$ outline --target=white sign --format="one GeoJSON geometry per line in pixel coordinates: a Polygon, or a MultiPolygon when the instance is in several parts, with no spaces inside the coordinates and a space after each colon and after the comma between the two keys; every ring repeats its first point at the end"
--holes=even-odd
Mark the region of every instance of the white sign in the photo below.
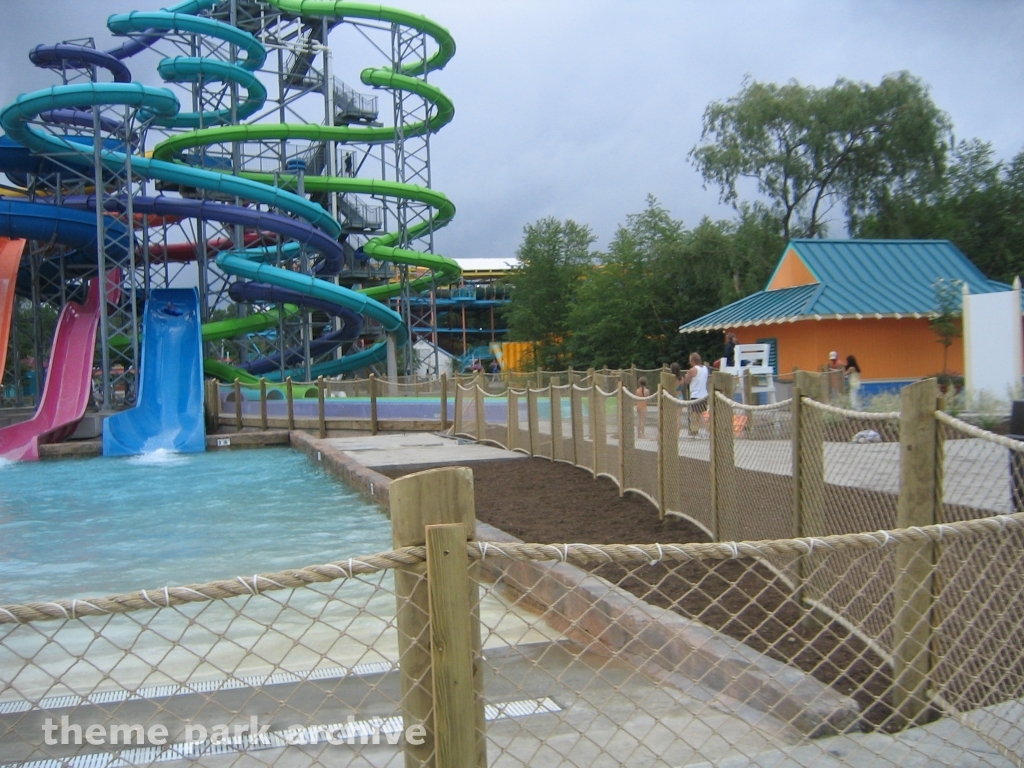
{"type": "Polygon", "coordinates": [[[1018,394],[1024,375],[1024,335],[1022,327],[1021,291],[1017,289],[1008,291],[973,295],[964,291],[962,308],[965,388],[970,393],[986,392],[1002,400],[1007,400],[1018,394]]]}

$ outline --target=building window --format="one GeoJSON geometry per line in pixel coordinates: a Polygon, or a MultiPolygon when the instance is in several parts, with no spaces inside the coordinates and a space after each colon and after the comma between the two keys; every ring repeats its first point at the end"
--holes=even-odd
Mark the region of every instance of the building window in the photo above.
{"type": "Polygon", "coordinates": [[[761,339],[757,339],[756,344],[769,344],[769,364],[772,368],[775,376],[779,375],[778,364],[778,359],[777,338],[763,338],[761,339]]]}

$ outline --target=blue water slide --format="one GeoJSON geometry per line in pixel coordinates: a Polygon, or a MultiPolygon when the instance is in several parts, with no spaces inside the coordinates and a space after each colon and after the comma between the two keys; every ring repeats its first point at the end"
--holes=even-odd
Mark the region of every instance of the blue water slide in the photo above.
{"type": "Polygon", "coordinates": [[[205,450],[204,401],[201,333],[198,292],[194,289],[156,289],[151,292],[144,314],[138,403],[136,407],[106,418],[103,428],[103,456],[121,456],[152,452],[160,449],[179,452],[200,452],[205,450]]]}
{"type": "MultiPolygon", "coordinates": [[[[0,199],[0,237],[55,242],[76,249],[64,257],[64,269],[73,268],[75,275],[82,278],[92,275],[96,268],[96,216],[87,212],[50,204],[0,199]]],[[[122,264],[127,257],[125,230],[119,222],[111,220],[105,226],[106,257],[109,265],[122,264]]],[[[57,286],[61,277],[60,263],[52,260],[39,263],[42,286],[57,286]]],[[[24,262],[17,276],[16,290],[20,296],[31,296],[31,272],[24,262]]],[[[45,290],[43,300],[53,298],[45,290]]]]}

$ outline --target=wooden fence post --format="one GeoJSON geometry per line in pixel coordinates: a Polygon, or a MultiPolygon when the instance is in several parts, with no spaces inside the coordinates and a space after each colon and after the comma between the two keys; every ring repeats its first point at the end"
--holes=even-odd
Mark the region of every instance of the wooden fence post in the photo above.
{"type": "Polygon", "coordinates": [[[440,378],[440,382],[441,422],[441,432],[446,431],[448,427],[448,421],[447,404],[448,400],[447,377],[446,373],[441,373],[440,378]]]}
{"type": "Polygon", "coordinates": [[[670,370],[663,368],[659,375],[660,385],[666,393],[676,396],[676,379],[674,374],[670,370]]]}
{"type": "Polygon", "coordinates": [[[518,394],[514,392],[510,381],[510,386],[506,389],[507,403],[506,407],[507,437],[507,449],[511,451],[516,444],[518,437],[518,394]]]}
{"type": "MultiPolygon", "coordinates": [[[[793,460],[793,537],[800,537],[825,535],[825,497],[824,420],[821,411],[805,404],[800,398],[823,402],[827,383],[822,374],[808,371],[797,371],[794,375],[792,420],[793,460]]],[[[800,575],[802,582],[804,562],[800,560],[800,575]]]]}
{"type": "Polygon", "coordinates": [[[485,440],[486,435],[485,389],[484,385],[485,381],[483,372],[479,372],[475,378],[476,389],[475,394],[475,411],[476,439],[479,441],[485,440]]]}
{"type": "MultiPolygon", "coordinates": [[[[466,551],[466,527],[463,523],[426,525],[427,578],[429,597],[431,671],[434,701],[435,768],[461,768],[478,764],[476,746],[476,721],[477,698],[474,689],[474,661],[472,609],[469,597],[474,586],[469,578],[469,563],[466,551]]],[[[477,640],[481,633],[476,626],[477,640]]]]}
{"type": "Polygon", "coordinates": [[[261,431],[266,431],[268,428],[267,401],[267,383],[265,377],[260,377],[260,417],[261,431]]]}
{"type": "Polygon", "coordinates": [[[237,432],[241,432],[243,427],[241,386],[240,379],[236,377],[234,381],[235,413],[235,427],[237,432]]]}
{"type": "Polygon", "coordinates": [[[293,382],[290,376],[285,379],[286,389],[287,411],[288,430],[291,431],[295,430],[294,405],[293,382]]]}
{"type": "Polygon", "coordinates": [[[721,541],[722,517],[735,511],[735,474],[733,428],[733,410],[730,405],[719,402],[716,394],[721,393],[731,401],[731,397],[735,390],[735,377],[730,374],[718,371],[712,373],[708,401],[709,412],[712,531],[716,541],[721,541]]]}
{"type": "Polygon", "coordinates": [[[589,402],[590,412],[592,447],[592,474],[596,478],[598,470],[598,459],[599,455],[598,444],[598,422],[604,422],[603,413],[601,419],[598,419],[598,410],[597,406],[598,390],[594,376],[592,374],[591,379],[591,392],[589,402]]]}
{"type": "MultiPolygon", "coordinates": [[[[446,613],[443,617],[431,612],[432,594],[445,585],[431,583],[427,564],[397,568],[394,573],[403,717],[405,727],[421,723],[428,733],[420,746],[405,742],[405,767],[422,768],[445,742],[445,750],[466,748],[466,722],[452,723],[451,716],[466,718],[473,731],[472,754],[461,762],[448,765],[486,767],[486,752],[478,586],[469,576],[469,567],[462,565],[464,592],[456,598],[452,592],[437,594],[446,607],[442,610],[435,596],[433,606],[446,613]],[[453,680],[465,679],[465,645],[460,649],[448,643],[439,643],[437,620],[447,633],[457,618],[450,612],[455,608],[462,612],[465,605],[469,610],[459,619],[468,631],[469,658],[472,671],[472,694],[472,714],[466,710],[464,694],[441,705],[434,697],[450,693],[453,680]],[[441,735],[440,728],[457,728],[441,735]]],[[[412,474],[391,482],[390,502],[394,548],[427,545],[427,526],[460,523],[466,532],[457,545],[442,533],[432,540],[443,560],[458,556],[444,556],[444,549],[465,551],[464,542],[475,538],[475,513],[472,470],[464,467],[447,467],[412,474]]],[[[456,562],[440,563],[435,555],[434,564],[446,571],[456,569],[456,562]]],[[[438,768],[446,764],[436,761],[438,768]]]]}
{"type": "Polygon", "coordinates": [[[625,489],[625,446],[627,438],[625,431],[625,423],[624,410],[626,402],[624,391],[623,383],[620,377],[618,382],[616,399],[617,403],[618,455],[619,496],[623,498],[625,489]]]}
{"type": "Polygon", "coordinates": [[[218,431],[219,427],[220,400],[219,393],[219,383],[215,378],[206,380],[205,407],[207,426],[207,432],[212,434],[218,431]]]}
{"type": "MultiPolygon", "coordinates": [[[[749,371],[741,368],[740,385],[742,392],[742,402],[747,405],[753,404],[753,376],[749,374],[749,371]]],[[[754,412],[747,412],[748,419],[752,418],[754,412]]]]}
{"type": "Polygon", "coordinates": [[[371,435],[376,435],[378,432],[377,379],[375,374],[371,373],[369,379],[368,388],[369,386],[370,408],[370,423],[371,435]]]}
{"type": "MultiPolygon", "coordinates": [[[[792,536],[798,538],[824,534],[825,496],[824,431],[823,414],[818,410],[804,403],[802,399],[821,400],[824,383],[820,374],[801,371],[794,374],[791,411],[792,465],[792,536]]],[[[808,563],[806,557],[799,557],[796,563],[797,579],[796,598],[798,602],[804,600],[806,589],[805,579],[808,571],[808,563]]]]}
{"type": "Polygon", "coordinates": [[[318,414],[318,433],[320,439],[325,439],[327,435],[325,407],[325,382],[323,376],[319,376],[317,380],[318,414]]]}
{"type": "Polygon", "coordinates": [[[572,440],[572,462],[573,466],[578,466],[577,443],[577,436],[581,434],[582,404],[581,397],[577,389],[575,384],[571,384],[569,392],[570,394],[570,429],[572,440]]]}
{"type": "MultiPolygon", "coordinates": [[[[893,704],[897,711],[910,722],[919,722],[928,709],[930,675],[932,663],[931,649],[933,586],[936,552],[932,541],[902,543],[897,546],[895,560],[896,581],[895,586],[894,659],[893,704]]],[[[942,498],[939,430],[934,414],[938,398],[937,379],[931,378],[912,384],[902,389],[900,431],[900,486],[897,504],[897,528],[933,525],[939,521],[938,510],[942,498]]]]}
{"type": "Polygon", "coordinates": [[[657,443],[657,470],[658,508],[659,520],[663,520],[665,516],[665,462],[666,444],[664,427],[666,404],[664,398],[664,390],[663,385],[659,383],[655,402],[658,408],[657,433],[656,437],[657,443]]]}
{"type": "Polygon", "coordinates": [[[534,390],[528,385],[526,390],[527,402],[528,441],[529,453],[530,457],[534,456],[536,449],[534,435],[537,427],[536,408],[536,396],[534,390]]]}
{"type": "Polygon", "coordinates": [[[548,385],[549,403],[549,418],[552,444],[551,453],[552,462],[559,458],[564,459],[564,452],[562,442],[561,396],[557,391],[554,376],[548,385]]]}

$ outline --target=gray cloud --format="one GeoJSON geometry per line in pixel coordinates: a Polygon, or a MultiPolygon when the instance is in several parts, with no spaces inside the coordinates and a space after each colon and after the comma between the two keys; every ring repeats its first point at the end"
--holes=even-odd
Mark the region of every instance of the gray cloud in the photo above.
{"type": "MultiPolygon", "coordinates": [[[[677,216],[694,225],[702,215],[727,216],[714,190],[706,190],[685,156],[699,139],[701,114],[708,102],[736,94],[745,75],[778,83],[792,78],[822,87],[840,76],[877,83],[885,73],[908,69],[931,86],[934,101],[951,115],[959,138],[979,137],[993,142],[999,157],[1010,157],[1024,146],[1024,4],[989,0],[889,0],[774,0],[663,1],[529,0],[514,3],[473,0],[396,0],[392,3],[422,13],[448,27],[457,39],[458,53],[445,70],[430,77],[456,101],[456,118],[432,142],[434,184],[458,205],[458,218],[435,238],[439,251],[457,257],[509,257],[518,245],[523,225],[547,214],[590,224],[605,244],[628,213],[641,211],[646,194],[653,193],[677,216]]],[[[52,74],[33,70],[25,55],[34,44],[92,35],[103,45],[110,39],[103,21],[112,12],[159,7],[162,2],[77,0],[8,3],[0,36],[0,98],[5,104],[19,92],[55,83],[52,74]]],[[[373,63],[365,47],[339,31],[332,39],[337,75],[356,84],[359,70],[373,63]]],[[[151,63],[142,80],[158,83],[151,63]]]]}

